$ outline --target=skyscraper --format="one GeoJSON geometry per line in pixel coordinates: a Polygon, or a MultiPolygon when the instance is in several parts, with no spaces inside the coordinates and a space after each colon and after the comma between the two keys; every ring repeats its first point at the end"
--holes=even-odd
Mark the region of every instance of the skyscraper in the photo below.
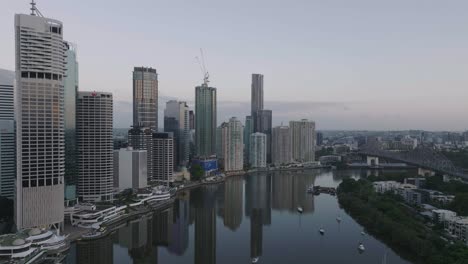
{"type": "Polygon", "coordinates": [[[14,72],[0,69],[0,196],[12,199],[14,198],[15,188],[14,184],[16,173],[16,158],[15,132],[14,109],[14,90],[13,86],[14,80],[14,72]]]}
{"type": "Polygon", "coordinates": [[[290,128],[287,126],[279,126],[273,128],[272,133],[272,162],[276,165],[287,164],[292,162],[291,141],[290,132],[290,128]]]}
{"type": "Polygon", "coordinates": [[[41,226],[52,226],[57,229],[62,225],[64,218],[64,178],[65,168],[64,107],[64,91],[63,80],[65,72],[65,49],[63,41],[63,26],[60,21],[43,17],[36,9],[34,3],[31,15],[15,14],[16,64],[17,98],[16,96],[17,170],[15,207],[15,221],[18,229],[41,226]]]}
{"type": "Polygon", "coordinates": [[[156,69],[144,67],[134,67],[133,76],[133,127],[138,127],[150,128],[157,132],[158,126],[158,81],[156,69]]]}
{"type": "Polygon", "coordinates": [[[243,169],[243,131],[241,122],[235,117],[231,117],[228,123],[224,123],[221,129],[222,139],[221,141],[224,166],[224,171],[237,171],[243,169]]]}
{"type": "Polygon", "coordinates": [[[195,115],[193,110],[190,110],[189,113],[189,128],[190,130],[194,130],[195,128],[195,115]]]}
{"type": "Polygon", "coordinates": [[[153,177],[153,135],[152,137],[153,131],[149,128],[143,128],[136,126],[138,127],[134,127],[128,131],[128,138],[129,146],[133,147],[133,149],[138,150],[147,150],[147,181],[148,183],[154,180],[153,177]]]}
{"type": "Polygon", "coordinates": [[[250,163],[251,167],[256,168],[265,168],[267,164],[267,135],[262,133],[257,132],[250,135],[250,163]]]}
{"type": "Polygon", "coordinates": [[[76,183],[78,176],[78,164],[76,134],[76,99],[79,84],[78,79],[78,63],[76,57],[76,45],[65,41],[66,69],[64,80],[64,100],[65,106],[64,111],[65,139],[65,200],[72,200],[76,199],[76,183]]]}
{"type": "Polygon", "coordinates": [[[258,110],[256,113],[256,118],[254,119],[256,123],[256,127],[253,132],[259,132],[265,134],[266,134],[267,138],[267,163],[271,163],[271,146],[272,124],[272,111],[270,110],[258,110]]]}
{"type": "Polygon", "coordinates": [[[315,122],[304,119],[300,121],[290,121],[290,128],[291,142],[292,156],[293,160],[300,162],[309,162],[315,160],[315,122]]]}
{"type": "Polygon", "coordinates": [[[79,168],[78,187],[78,196],[80,200],[93,202],[98,201],[105,201],[113,199],[113,119],[113,99],[111,93],[97,92],[79,92],[77,103],[77,132],[79,156],[78,161],[79,168]]]}
{"type": "Polygon", "coordinates": [[[250,161],[249,155],[250,149],[250,135],[255,132],[253,132],[254,128],[253,125],[253,121],[252,116],[246,116],[244,128],[244,133],[243,137],[244,141],[244,163],[249,163],[250,161]]]}
{"type": "Polygon", "coordinates": [[[175,152],[174,159],[174,163],[175,167],[180,166],[187,166],[189,159],[190,146],[189,145],[189,108],[186,102],[180,102],[173,100],[171,100],[166,103],[166,107],[164,111],[164,132],[172,132],[174,136],[174,140],[175,144],[174,148],[175,152]]]}
{"type": "Polygon", "coordinates": [[[217,103],[216,88],[210,87],[205,83],[195,88],[196,92],[195,97],[195,139],[196,155],[200,157],[207,157],[216,154],[216,134],[217,112],[217,103]]]}
{"type": "Polygon", "coordinates": [[[172,179],[173,174],[174,152],[174,141],[172,133],[162,132],[153,133],[153,163],[152,161],[153,178],[152,180],[160,184],[169,185],[169,183],[172,179]]]}
{"type": "MultiPolygon", "coordinates": [[[[252,74],[251,93],[251,115],[253,119],[254,123],[254,129],[256,129],[257,125],[255,124],[257,123],[256,118],[256,112],[264,109],[264,102],[263,81],[263,75],[261,74],[252,74]]],[[[255,132],[260,132],[255,130],[254,133],[255,132]]]]}
{"type": "Polygon", "coordinates": [[[321,146],[323,143],[323,133],[321,132],[317,132],[316,135],[316,144],[317,146],[321,146]]]}

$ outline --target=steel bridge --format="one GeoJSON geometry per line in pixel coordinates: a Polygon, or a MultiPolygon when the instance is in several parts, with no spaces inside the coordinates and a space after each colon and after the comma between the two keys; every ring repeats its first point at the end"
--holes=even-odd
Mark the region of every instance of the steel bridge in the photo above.
{"type": "Polygon", "coordinates": [[[414,149],[409,151],[393,151],[385,150],[380,142],[376,140],[372,140],[362,146],[358,152],[358,154],[367,156],[378,157],[406,163],[406,164],[411,165],[456,177],[459,177],[464,179],[468,179],[468,174],[461,168],[455,166],[449,159],[437,152],[431,147],[420,145],[414,149]]]}

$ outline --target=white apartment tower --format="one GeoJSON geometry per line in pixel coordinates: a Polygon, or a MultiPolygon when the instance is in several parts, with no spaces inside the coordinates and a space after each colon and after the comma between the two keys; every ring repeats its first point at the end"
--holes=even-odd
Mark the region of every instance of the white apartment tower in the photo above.
{"type": "Polygon", "coordinates": [[[267,165],[267,134],[257,132],[250,135],[250,151],[249,155],[250,159],[250,163],[251,167],[256,168],[265,168],[267,165]]]}
{"type": "Polygon", "coordinates": [[[0,69],[0,195],[13,200],[15,192],[16,164],[16,156],[15,131],[14,108],[14,72],[0,69]]]}
{"type": "Polygon", "coordinates": [[[236,117],[232,117],[228,122],[223,124],[221,128],[221,134],[222,138],[221,143],[224,168],[225,171],[235,171],[243,169],[243,128],[241,123],[236,117]]]}
{"type": "Polygon", "coordinates": [[[304,119],[300,121],[290,121],[290,129],[291,141],[292,157],[294,161],[301,162],[309,162],[315,160],[315,122],[304,119]]]}
{"type": "Polygon", "coordinates": [[[272,128],[272,162],[276,165],[287,164],[292,162],[292,155],[290,129],[288,126],[280,126],[272,128]]]}
{"type": "Polygon", "coordinates": [[[16,78],[17,84],[15,102],[16,111],[17,167],[15,207],[15,221],[18,229],[43,226],[60,228],[64,219],[64,183],[65,161],[64,122],[64,89],[63,80],[65,72],[65,49],[63,39],[63,26],[61,21],[43,17],[33,4],[31,15],[15,14],[16,78]]]}
{"type": "Polygon", "coordinates": [[[100,201],[107,201],[113,199],[113,110],[113,99],[111,93],[99,92],[79,92],[77,98],[77,130],[78,152],[78,168],[79,172],[78,183],[78,200],[91,202],[100,201]]]}

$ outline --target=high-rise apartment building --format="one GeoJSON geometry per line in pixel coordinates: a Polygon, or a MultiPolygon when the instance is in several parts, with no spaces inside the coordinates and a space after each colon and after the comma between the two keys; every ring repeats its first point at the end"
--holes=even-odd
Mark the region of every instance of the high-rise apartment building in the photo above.
{"type": "Polygon", "coordinates": [[[294,161],[303,162],[315,161],[315,122],[303,119],[300,121],[290,121],[290,129],[291,141],[292,157],[294,161]]]}
{"type": "Polygon", "coordinates": [[[154,181],[153,174],[153,130],[149,128],[134,127],[128,131],[128,140],[129,146],[133,147],[133,149],[138,150],[147,150],[147,179],[148,183],[154,181]]]}
{"type": "Polygon", "coordinates": [[[190,110],[189,113],[189,128],[190,130],[194,130],[195,128],[195,115],[193,110],[190,110]]]}
{"type": "Polygon", "coordinates": [[[15,190],[15,186],[14,186],[16,174],[16,156],[15,131],[14,108],[14,72],[0,69],[0,196],[12,199],[14,198],[15,190]]]}
{"type": "Polygon", "coordinates": [[[64,103],[65,105],[64,110],[65,142],[65,200],[72,200],[76,199],[76,184],[78,176],[78,154],[76,138],[76,99],[79,84],[78,79],[78,66],[76,50],[76,46],[70,42],[65,42],[66,69],[64,79],[64,103]]]}
{"type": "Polygon", "coordinates": [[[107,201],[113,199],[113,118],[113,99],[111,93],[99,92],[78,92],[77,101],[77,135],[79,155],[78,153],[78,165],[79,174],[78,181],[78,196],[79,200],[92,202],[99,201],[107,201]]]}
{"type": "Polygon", "coordinates": [[[169,182],[172,181],[173,174],[174,152],[174,141],[172,133],[162,132],[153,133],[153,164],[152,162],[153,170],[153,180],[158,183],[164,185],[169,185],[169,182]]]}
{"type": "Polygon", "coordinates": [[[158,126],[158,78],[156,69],[144,67],[134,67],[133,76],[133,127],[139,127],[150,128],[157,132],[158,126]]]}
{"type": "Polygon", "coordinates": [[[130,188],[134,189],[147,188],[147,150],[135,150],[131,147],[127,147],[119,150],[114,150],[114,188],[121,190],[130,188]]]}
{"type": "MultiPolygon", "coordinates": [[[[264,109],[264,102],[263,81],[263,75],[261,74],[252,74],[251,93],[251,115],[254,121],[254,130],[256,127],[256,112],[264,109]]],[[[258,131],[253,131],[256,132],[260,132],[258,131]]]]}
{"type": "Polygon", "coordinates": [[[18,229],[41,226],[51,226],[59,229],[64,219],[64,184],[65,162],[64,113],[64,91],[63,80],[65,73],[65,49],[63,41],[63,26],[60,21],[44,17],[38,13],[33,5],[31,15],[15,14],[16,66],[16,116],[17,168],[15,210],[15,221],[18,229]]]}
{"type": "Polygon", "coordinates": [[[253,131],[258,132],[265,134],[266,134],[267,138],[267,163],[271,163],[271,147],[272,125],[272,111],[270,110],[258,110],[256,113],[256,118],[254,119],[256,123],[256,127],[253,131]]]}
{"type": "Polygon", "coordinates": [[[187,166],[189,159],[190,148],[189,137],[189,108],[186,102],[180,102],[173,100],[171,100],[166,103],[166,107],[164,113],[164,132],[172,132],[174,136],[174,140],[175,144],[174,148],[175,152],[174,159],[175,157],[174,164],[177,168],[177,166],[183,167],[187,166]]]}
{"type": "Polygon", "coordinates": [[[316,132],[316,146],[321,146],[323,143],[323,133],[321,132],[316,132]]]}
{"type": "Polygon", "coordinates": [[[250,135],[255,132],[253,132],[254,128],[253,125],[253,121],[252,116],[246,116],[244,128],[244,132],[243,136],[244,142],[244,163],[249,163],[250,161],[249,155],[250,149],[250,135]]]}
{"type": "Polygon", "coordinates": [[[250,151],[249,149],[250,155],[250,163],[251,167],[256,168],[265,168],[267,165],[267,135],[262,133],[257,132],[250,135],[250,151]]]}
{"type": "Polygon", "coordinates": [[[292,162],[292,155],[290,129],[288,126],[279,126],[273,128],[272,133],[272,162],[276,165],[287,164],[292,162]]]}
{"type": "Polygon", "coordinates": [[[222,152],[224,167],[224,171],[237,171],[243,169],[243,134],[243,130],[241,122],[235,117],[231,117],[229,122],[223,124],[221,130],[222,138],[221,142],[222,148],[222,152]]]}
{"type": "Polygon", "coordinates": [[[200,157],[208,157],[216,154],[216,135],[217,113],[217,103],[216,88],[210,87],[205,83],[195,88],[195,139],[196,155],[200,157]]]}

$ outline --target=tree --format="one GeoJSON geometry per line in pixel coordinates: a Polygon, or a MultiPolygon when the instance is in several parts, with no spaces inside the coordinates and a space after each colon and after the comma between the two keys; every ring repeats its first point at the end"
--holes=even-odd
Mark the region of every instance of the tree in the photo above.
{"type": "Polygon", "coordinates": [[[200,180],[203,175],[204,172],[202,167],[199,164],[195,164],[191,166],[191,170],[190,171],[191,175],[191,179],[194,181],[196,181],[200,180]]]}

